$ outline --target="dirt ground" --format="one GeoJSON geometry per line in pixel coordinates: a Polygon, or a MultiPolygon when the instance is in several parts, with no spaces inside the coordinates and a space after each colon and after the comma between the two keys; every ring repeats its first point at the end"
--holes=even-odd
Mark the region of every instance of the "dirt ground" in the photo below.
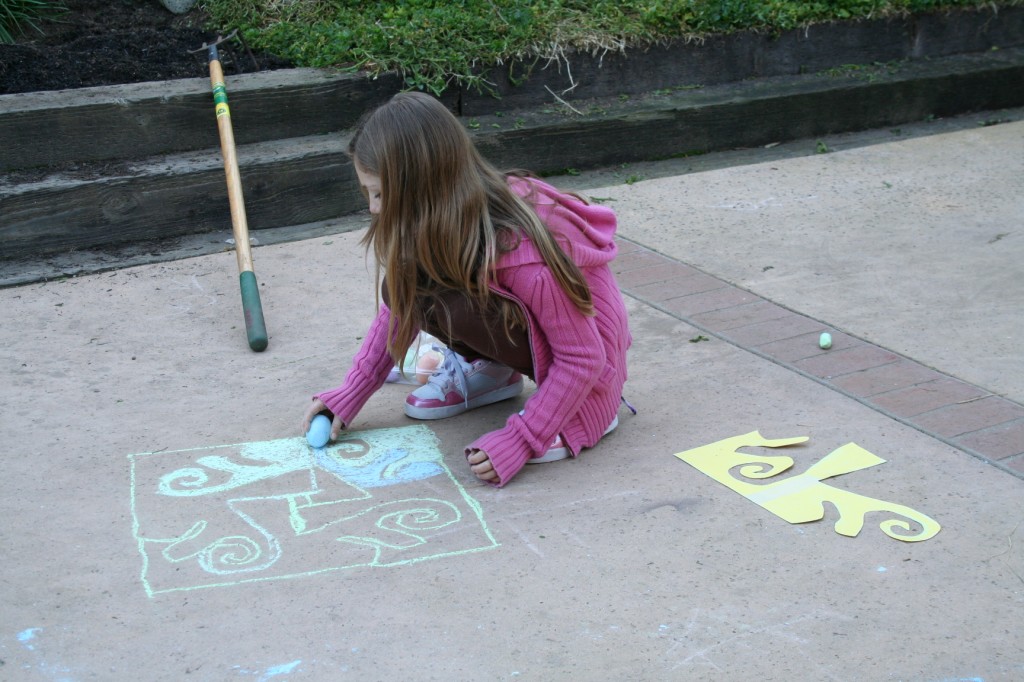
{"type": "MultiPolygon", "coordinates": [[[[202,76],[206,74],[207,54],[190,52],[215,39],[217,34],[204,28],[206,17],[200,8],[181,15],[174,15],[157,0],[64,0],[68,11],[56,21],[40,23],[41,32],[30,29],[19,37],[17,44],[0,46],[0,94],[5,94],[143,82],[202,76]]],[[[220,51],[225,71],[237,73],[288,67],[290,63],[274,56],[249,52],[241,42],[234,42],[220,51]]]]}

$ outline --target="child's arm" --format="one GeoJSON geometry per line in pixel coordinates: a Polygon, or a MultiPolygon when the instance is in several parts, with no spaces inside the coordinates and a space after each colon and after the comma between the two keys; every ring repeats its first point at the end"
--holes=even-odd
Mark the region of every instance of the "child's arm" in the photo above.
{"type": "Polygon", "coordinates": [[[368,399],[383,385],[394,363],[387,350],[387,332],[389,312],[388,308],[382,304],[377,316],[371,325],[358,352],[353,359],[352,364],[341,386],[335,389],[317,394],[315,400],[323,403],[324,407],[334,415],[335,422],[332,426],[332,437],[335,436],[335,424],[340,428],[347,428],[368,399]]]}
{"type": "Polygon", "coordinates": [[[527,309],[538,328],[531,330],[531,338],[538,334],[546,341],[539,346],[550,350],[550,357],[535,360],[547,369],[538,379],[538,390],[528,400],[523,414],[510,417],[503,429],[486,434],[467,447],[467,455],[475,450],[485,451],[500,480],[497,485],[504,485],[522,468],[530,457],[545,452],[567,421],[577,413],[599,379],[607,364],[604,345],[598,330],[596,318],[584,315],[568,297],[547,268],[541,265],[520,267],[516,274],[505,282],[510,293],[518,298],[527,309]]]}

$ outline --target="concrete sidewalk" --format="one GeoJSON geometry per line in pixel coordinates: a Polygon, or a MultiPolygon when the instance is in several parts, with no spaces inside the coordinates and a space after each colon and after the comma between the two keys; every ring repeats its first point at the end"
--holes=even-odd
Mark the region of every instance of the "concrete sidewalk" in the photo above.
{"type": "Polygon", "coordinates": [[[297,436],[296,425],[311,392],[339,383],[374,309],[371,275],[355,232],[263,247],[254,252],[271,342],[262,355],[246,348],[233,254],[223,253],[0,291],[8,323],[0,330],[5,484],[0,648],[5,678],[32,680],[358,680],[429,679],[1014,680],[1024,676],[1020,615],[1024,599],[1021,355],[1013,342],[1022,322],[1021,122],[932,137],[589,191],[621,214],[623,252],[616,264],[635,334],[627,396],[640,411],[578,460],[531,467],[501,491],[477,484],[459,454],[462,445],[522,406],[522,398],[427,426],[406,419],[399,408],[407,387],[388,385],[364,408],[352,439],[316,454],[297,436]],[[918,543],[890,539],[878,526],[902,515],[870,513],[856,538],[836,534],[837,507],[825,504],[825,521],[791,525],[672,455],[755,430],[770,438],[811,437],[804,446],[746,452],[790,456],[798,473],[850,441],[887,461],[828,481],[837,488],[916,510],[943,525],[937,537],[918,543]],[[816,347],[823,329],[836,339],[829,352],[816,347]]]}
{"type": "Polygon", "coordinates": [[[920,429],[1024,474],[1024,356],[1018,340],[1024,329],[1024,284],[1020,281],[1024,256],[1024,122],[1017,122],[779,162],[775,161],[594,191],[619,210],[623,237],[663,256],[637,255],[620,262],[620,283],[630,294],[771,359],[808,374],[895,417],[911,419],[920,429]],[[821,331],[830,331],[836,343],[827,354],[816,347],[821,331]]]}

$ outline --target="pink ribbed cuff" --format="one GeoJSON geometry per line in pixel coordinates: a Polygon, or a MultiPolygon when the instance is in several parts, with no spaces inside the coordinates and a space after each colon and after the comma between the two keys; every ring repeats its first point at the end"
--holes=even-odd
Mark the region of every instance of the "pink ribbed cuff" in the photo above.
{"type": "Polygon", "coordinates": [[[347,428],[358,413],[376,390],[374,382],[370,381],[355,381],[347,380],[344,385],[336,389],[320,393],[316,397],[320,399],[334,415],[340,417],[347,428]]]}
{"type": "Polygon", "coordinates": [[[481,450],[486,452],[493,468],[499,477],[499,482],[494,486],[501,487],[507,484],[523,467],[529,458],[533,456],[533,450],[527,441],[523,438],[509,425],[503,429],[485,434],[464,448],[467,457],[475,450],[481,450]]]}

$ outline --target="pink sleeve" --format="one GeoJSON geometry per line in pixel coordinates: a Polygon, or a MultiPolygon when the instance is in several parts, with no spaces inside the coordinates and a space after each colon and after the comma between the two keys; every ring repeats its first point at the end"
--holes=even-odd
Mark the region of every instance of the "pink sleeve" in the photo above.
{"type": "Polygon", "coordinates": [[[545,266],[520,267],[517,274],[509,283],[511,292],[522,300],[539,327],[530,333],[542,335],[550,348],[551,358],[538,389],[527,401],[523,415],[512,415],[503,429],[483,435],[467,447],[467,454],[475,449],[485,451],[500,479],[499,486],[506,484],[525,464],[530,457],[545,452],[567,421],[578,412],[606,365],[605,350],[594,317],[585,316],[571,301],[545,266]]]}
{"type": "Polygon", "coordinates": [[[334,415],[339,416],[347,429],[366,402],[384,383],[394,363],[387,351],[387,331],[390,312],[386,306],[381,304],[378,314],[371,325],[360,349],[353,359],[352,364],[341,386],[333,390],[323,392],[317,395],[334,415]]]}

